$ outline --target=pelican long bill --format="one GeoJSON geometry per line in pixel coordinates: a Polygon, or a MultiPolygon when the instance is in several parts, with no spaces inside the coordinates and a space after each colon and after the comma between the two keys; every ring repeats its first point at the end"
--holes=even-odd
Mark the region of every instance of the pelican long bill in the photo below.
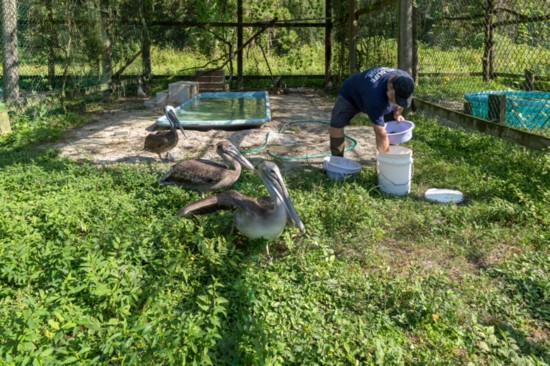
{"type": "Polygon", "coordinates": [[[184,130],[182,125],[178,118],[174,107],[172,106],[166,106],[165,110],[165,114],[170,123],[171,123],[179,129],[186,138],[188,138],[187,137],[184,130]]]}
{"type": "Polygon", "coordinates": [[[304,235],[306,231],[305,227],[298,214],[290,198],[290,196],[279,170],[275,163],[269,162],[266,161],[258,167],[258,173],[264,182],[265,185],[271,195],[276,195],[283,203],[289,219],[297,226],[304,235]]]}

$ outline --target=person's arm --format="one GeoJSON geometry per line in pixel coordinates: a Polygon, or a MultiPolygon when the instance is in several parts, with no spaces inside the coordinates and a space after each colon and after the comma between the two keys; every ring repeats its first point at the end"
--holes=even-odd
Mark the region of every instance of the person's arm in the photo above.
{"type": "Polygon", "coordinates": [[[384,153],[388,152],[389,148],[389,141],[386,130],[384,126],[374,125],[373,123],[373,129],[375,133],[376,142],[377,150],[384,153]]]}
{"type": "Polygon", "coordinates": [[[395,121],[402,121],[406,119],[402,116],[403,108],[399,106],[397,106],[393,112],[393,116],[395,121]]]}

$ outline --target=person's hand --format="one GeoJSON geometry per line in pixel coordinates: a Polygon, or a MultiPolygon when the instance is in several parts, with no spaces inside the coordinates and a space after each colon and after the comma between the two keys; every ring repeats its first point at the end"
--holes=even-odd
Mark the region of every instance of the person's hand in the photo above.
{"type": "Polygon", "coordinates": [[[402,115],[403,108],[398,106],[399,107],[396,107],[393,113],[394,120],[398,122],[405,120],[405,119],[402,115]]]}

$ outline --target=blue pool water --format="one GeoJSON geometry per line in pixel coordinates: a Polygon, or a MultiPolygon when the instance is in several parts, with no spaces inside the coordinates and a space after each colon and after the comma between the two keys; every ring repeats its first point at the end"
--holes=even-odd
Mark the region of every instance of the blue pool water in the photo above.
{"type": "MultiPolygon", "coordinates": [[[[186,128],[209,129],[214,128],[239,128],[256,127],[271,120],[271,115],[268,92],[263,91],[256,92],[217,92],[201,93],[192,98],[176,108],[176,113],[183,127],[186,128]]],[[[164,127],[168,127],[169,123],[164,115],[155,121],[157,125],[164,127]]]]}
{"type": "Polygon", "coordinates": [[[470,103],[472,110],[472,115],[479,118],[488,119],[488,99],[490,94],[502,95],[506,95],[506,125],[514,127],[521,127],[531,129],[546,128],[550,128],[550,92],[524,91],[481,91],[479,92],[470,92],[464,94],[464,98],[470,103]]]}

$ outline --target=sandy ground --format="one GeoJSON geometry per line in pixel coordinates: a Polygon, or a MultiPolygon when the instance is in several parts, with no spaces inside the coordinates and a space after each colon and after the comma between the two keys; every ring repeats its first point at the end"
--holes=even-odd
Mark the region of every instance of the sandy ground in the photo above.
{"type": "MultiPolygon", "coordinates": [[[[180,136],[179,145],[170,152],[176,160],[192,158],[204,158],[220,161],[212,146],[221,139],[228,139],[232,142],[252,160],[263,159],[274,160],[278,157],[282,157],[279,161],[285,171],[303,164],[321,167],[323,157],[311,157],[315,155],[329,154],[328,124],[319,121],[328,122],[333,101],[321,96],[313,90],[297,89],[281,95],[269,94],[272,120],[257,128],[229,131],[219,129],[204,131],[186,129],[187,140],[179,131],[180,136]]],[[[129,163],[160,162],[158,155],[143,150],[143,142],[146,136],[156,128],[155,120],[164,114],[162,108],[144,109],[142,99],[126,98],[118,101],[118,108],[93,115],[93,122],[82,127],[66,131],[60,139],[54,143],[54,147],[60,150],[62,156],[77,159],[85,159],[101,164],[121,162],[129,163]]],[[[350,158],[362,164],[375,164],[374,134],[370,126],[351,126],[346,129],[346,134],[356,140],[358,144],[354,149],[346,153],[346,157],[350,158]]],[[[353,145],[353,141],[348,139],[348,146],[353,145]]],[[[162,161],[168,164],[173,164],[167,161],[162,161]]]]}

